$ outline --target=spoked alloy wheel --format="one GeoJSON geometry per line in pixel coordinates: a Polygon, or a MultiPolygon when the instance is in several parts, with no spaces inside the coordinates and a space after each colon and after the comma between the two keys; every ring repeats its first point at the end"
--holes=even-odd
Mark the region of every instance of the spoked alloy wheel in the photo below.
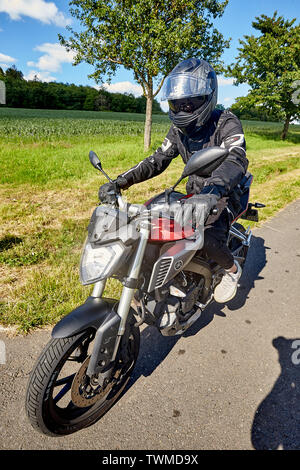
{"type": "Polygon", "coordinates": [[[52,339],[44,349],[30,377],[26,397],[26,411],[32,426],[38,431],[51,436],[65,435],[73,433],[94,423],[103,416],[106,412],[116,401],[128,382],[138,356],[140,336],[138,328],[134,326],[135,321],[133,315],[127,322],[128,334],[122,338],[116,359],[114,369],[110,380],[105,381],[102,387],[96,382],[89,384],[85,375],[88,365],[94,337],[94,331],[89,330],[72,337],[60,339],[52,339]]]}

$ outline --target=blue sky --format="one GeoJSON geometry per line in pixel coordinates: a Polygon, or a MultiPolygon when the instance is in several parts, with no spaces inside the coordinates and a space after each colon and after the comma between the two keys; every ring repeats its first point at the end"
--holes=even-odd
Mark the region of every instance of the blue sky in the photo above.
{"type": "MultiPolygon", "coordinates": [[[[5,69],[13,64],[24,73],[25,78],[30,79],[36,74],[41,80],[94,86],[95,82],[87,77],[94,70],[88,64],[81,64],[76,67],[72,66],[72,55],[65,52],[59,44],[58,34],[67,34],[65,27],[68,23],[74,26],[74,20],[69,13],[68,0],[0,0],[0,66],[5,69]]],[[[215,25],[222,33],[226,39],[231,38],[231,46],[223,53],[223,60],[228,64],[233,61],[237,54],[238,40],[247,34],[256,34],[251,24],[255,17],[264,14],[271,16],[276,9],[279,14],[288,19],[297,18],[298,23],[300,14],[300,0],[254,0],[250,1],[240,0],[229,0],[223,17],[215,21],[215,25]]],[[[244,85],[237,87],[232,84],[232,80],[219,77],[219,97],[218,102],[227,106],[231,105],[236,97],[247,94],[248,87],[244,85]]],[[[140,89],[134,81],[133,75],[130,71],[120,68],[112,80],[109,91],[133,92],[136,96],[140,93],[140,89]]],[[[165,109],[165,102],[161,105],[165,109]]]]}

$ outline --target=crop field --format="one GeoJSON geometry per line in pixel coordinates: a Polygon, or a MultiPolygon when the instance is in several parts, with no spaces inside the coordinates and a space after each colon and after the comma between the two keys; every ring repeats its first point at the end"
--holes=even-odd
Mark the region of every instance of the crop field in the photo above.
{"type": "MultiPolygon", "coordinates": [[[[0,235],[0,272],[1,280],[0,303],[0,324],[14,326],[19,330],[26,332],[33,328],[51,325],[90,295],[91,287],[84,287],[79,284],[78,264],[89,218],[98,201],[98,187],[106,181],[91,165],[88,158],[89,151],[94,150],[98,155],[106,172],[113,178],[153,152],[162,142],[170,126],[168,117],[164,115],[153,115],[152,148],[145,154],[143,149],[144,116],[138,114],[99,112],[9,109],[0,107],[0,212],[1,216],[0,235]]],[[[300,126],[291,125],[287,141],[280,141],[281,124],[264,122],[244,121],[243,125],[246,137],[249,170],[254,176],[252,187],[251,200],[265,203],[267,208],[260,210],[260,224],[288,204],[300,196],[300,126]]],[[[182,161],[178,156],[162,175],[132,187],[125,193],[128,201],[141,203],[175,182],[183,167],[182,161]]],[[[105,291],[106,296],[118,297],[122,287],[116,280],[110,280],[105,291]]],[[[184,191],[185,182],[180,184],[179,190],[184,191]]],[[[247,225],[258,225],[245,221],[247,225]]]]}

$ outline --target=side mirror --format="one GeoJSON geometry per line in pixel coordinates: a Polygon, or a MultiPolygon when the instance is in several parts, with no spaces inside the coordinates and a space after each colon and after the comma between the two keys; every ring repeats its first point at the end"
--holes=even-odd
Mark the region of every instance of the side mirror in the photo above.
{"type": "Polygon", "coordinates": [[[91,163],[96,169],[101,170],[102,168],[101,163],[98,157],[95,152],[91,151],[89,153],[89,159],[91,163]]]}
{"type": "Polygon", "coordinates": [[[210,175],[227,157],[229,153],[229,150],[224,148],[218,147],[216,146],[203,149],[194,153],[187,163],[184,169],[182,176],[183,178],[194,174],[205,177],[210,175]]]}
{"type": "Polygon", "coordinates": [[[109,182],[113,183],[112,179],[110,178],[102,168],[101,162],[100,161],[98,157],[94,151],[90,151],[89,154],[89,159],[92,165],[97,169],[107,178],[109,182]]]}

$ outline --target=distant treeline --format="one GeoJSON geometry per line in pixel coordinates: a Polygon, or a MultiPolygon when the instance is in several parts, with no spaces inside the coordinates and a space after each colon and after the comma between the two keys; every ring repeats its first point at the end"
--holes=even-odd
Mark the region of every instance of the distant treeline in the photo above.
{"type": "MultiPolygon", "coordinates": [[[[97,90],[93,87],[53,82],[48,83],[39,81],[38,78],[31,80],[25,80],[22,72],[13,66],[4,71],[0,68],[0,80],[4,81],[6,86],[6,106],[16,108],[45,109],[61,109],[74,110],[97,111],[108,111],[138,113],[146,113],[146,98],[143,96],[137,98],[132,94],[111,93],[103,89],[97,90]]],[[[164,114],[158,102],[154,99],[153,104],[153,114],[164,114]]]]}

